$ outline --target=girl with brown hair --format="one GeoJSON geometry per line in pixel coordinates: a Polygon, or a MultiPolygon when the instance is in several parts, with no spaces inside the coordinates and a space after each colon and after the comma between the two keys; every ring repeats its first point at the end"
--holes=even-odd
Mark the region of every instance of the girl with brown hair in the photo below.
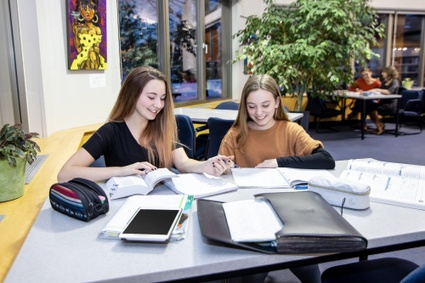
{"type": "Polygon", "coordinates": [[[181,172],[190,172],[205,173],[216,176],[220,175],[232,166],[231,158],[224,156],[215,156],[203,162],[188,158],[177,137],[177,128],[173,108],[172,96],[167,80],[161,72],[151,67],[138,67],[128,75],[121,89],[116,102],[111,112],[107,123],[97,130],[90,138],[65,164],[59,173],[58,178],[60,182],[67,181],[76,177],[80,177],[96,181],[106,180],[112,177],[135,175],[143,175],[159,167],[169,168],[173,166],[181,172]],[[106,167],[89,167],[99,156],[104,156],[106,167]]]}

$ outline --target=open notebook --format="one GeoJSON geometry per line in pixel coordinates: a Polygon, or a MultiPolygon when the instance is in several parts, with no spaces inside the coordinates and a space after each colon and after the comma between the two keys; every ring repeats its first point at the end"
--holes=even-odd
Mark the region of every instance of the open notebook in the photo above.
{"type": "Polygon", "coordinates": [[[328,170],[320,169],[302,169],[281,167],[283,168],[236,168],[232,169],[232,174],[235,182],[240,188],[247,187],[272,188],[291,188],[306,189],[309,179],[319,176],[333,176],[328,170]]]}

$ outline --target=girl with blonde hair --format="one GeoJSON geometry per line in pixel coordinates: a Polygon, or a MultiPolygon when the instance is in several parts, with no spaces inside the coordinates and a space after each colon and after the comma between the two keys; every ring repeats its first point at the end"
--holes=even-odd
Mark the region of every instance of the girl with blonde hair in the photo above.
{"type": "Polygon", "coordinates": [[[320,141],[312,139],[308,133],[298,124],[289,120],[282,102],[279,88],[275,80],[270,76],[266,74],[251,76],[243,87],[238,115],[232,127],[226,135],[222,142],[219,153],[225,155],[234,156],[234,162],[241,167],[283,167],[333,169],[335,166],[335,162],[331,155],[324,148],[320,141]]]}

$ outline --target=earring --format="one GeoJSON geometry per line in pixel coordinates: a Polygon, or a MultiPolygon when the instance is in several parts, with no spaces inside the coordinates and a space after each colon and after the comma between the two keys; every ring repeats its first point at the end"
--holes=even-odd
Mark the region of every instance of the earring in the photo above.
{"type": "Polygon", "coordinates": [[[94,23],[97,23],[99,20],[98,16],[96,13],[95,16],[96,20],[92,19],[93,24],[94,23]]]}

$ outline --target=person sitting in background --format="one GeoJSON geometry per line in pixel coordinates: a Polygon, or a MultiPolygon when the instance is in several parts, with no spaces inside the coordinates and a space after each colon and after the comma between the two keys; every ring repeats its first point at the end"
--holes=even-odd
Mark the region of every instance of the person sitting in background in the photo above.
{"type": "MultiPolygon", "coordinates": [[[[380,135],[384,132],[385,128],[385,124],[380,120],[379,115],[385,115],[395,113],[397,109],[397,99],[382,99],[384,100],[372,101],[366,104],[366,110],[368,114],[376,126],[376,134],[380,135]]],[[[373,92],[378,92],[385,95],[389,94],[393,94],[397,92],[397,90],[400,85],[398,78],[398,72],[394,67],[388,66],[383,69],[381,74],[383,81],[380,88],[376,88],[369,90],[373,92]]]]}
{"type": "MultiPolygon", "coordinates": [[[[353,85],[349,87],[349,90],[361,93],[368,91],[372,91],[370,90],[378,88],[381,86],[381,82],[379,80],[372,77],[372,71],[368,68],[366,67],[362,69],[361,73],[361,77],[357,79],[353,85]]],[[[355,103],[354,107],[351,108],[352,112],[348,115],[348,119],[352,119],[356,118],[361,108],[360,101],[356,100],[355,103]]]]}
{"type": "MultiPolygon", "coordinates": [[[[237,117],[233,125],[224,138],[219,149],[219,154],[233,156],[235,164],[241,167],[261,167],[265,168],[288,167],[318,169],[332,169],[336,166],[333,157],[323,148],[323,144],[319,141],[312,139],[304,129],[298,124],[289,120],[283,106],[278,85],[272,77],[267,75],[257,75],[250,77],[243,88],[237,117]]],[[[309,282],[320,282],[320,272],[317,265],[290,268],[294,274],[304,283],[309,282]]],[[[268,273],[254,275],[257,282],[263,282],[268,273]]],[[[252,277],[244,278],[243,282],[253,282],[252,277]]]]}
{"type": "Polygon", "coordinates": [[[58,175],[59,182],[64,182],[76,177],[80,177],[96,181],[106,180],[112,177],[134,175],[144,175],[151,170],[161,167],[170,168],[174,165],[180,172],[203,172],[211,175],[218,176],[229,169],[232,163],[231,157],[223,156],[215,156],[203,162],[188,158],[182,146],[178,143],[176,122],[173,110],[173,102],[169,86],[164,74],[153,68],[144,66],[136,68],[128,75],[123,84],[115,104],[106,123],[95,132],[90,138],[64,165],[58,175]],[[104,156],[106,167],[89,167],[92,163],[102,155],[104,156]]]}

